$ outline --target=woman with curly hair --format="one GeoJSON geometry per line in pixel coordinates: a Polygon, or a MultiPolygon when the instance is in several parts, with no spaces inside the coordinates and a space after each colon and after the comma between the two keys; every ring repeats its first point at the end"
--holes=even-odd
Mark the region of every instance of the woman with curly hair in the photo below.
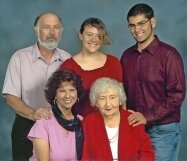
{"type": "Polygon", "coordinates": [[[82,86],[82,82],[79,76],[74,72],[70,70],[58,70],[52,74],[52,75],[49,79],[46,87],[45,94],[47,100],[51,106],[51,119],[43,119],[37,120],[33,127],[28,135],[28,139],[32,140],[34,149],[33,150],[33,155],[30,159],[30,161],[35,161],[37,160],[44,161],[74,160],[80,160],[82,153],[83,133],[82,126],[81,122],[82,118],[80,115],[76,115],[73,111],[73,107],[76,106],[81,98],[83,88],[82,86]]]}

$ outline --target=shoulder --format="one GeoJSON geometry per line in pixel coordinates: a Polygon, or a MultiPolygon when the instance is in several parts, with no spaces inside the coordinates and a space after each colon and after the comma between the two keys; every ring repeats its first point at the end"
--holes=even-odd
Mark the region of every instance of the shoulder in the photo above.
{"type": "Polygon", "coordinates": [[[160,47],[166,50],[171,51],[175,51],[176,49],[176,48],[167,43],[160,41],[159,42],[159,46],[157,47],[160,47]]]}
{"type": "Polygon", "coordinates": [[[99,112],[96,112],[92,113],[88,115],[85,117],[84,116],[83,123],[84,124],[89,124],[91,127],[92,124],[96,124],[101,118],[102,117],[99,112]]]}
{"type": "Polygon", "coordinates": [[[57,48],[56,47],[57,52],[60,56],[63,61],[65,61],[67,59],[71,58],[71,54],[61,49],[57,48]]]}
{"type": "Polygon", "coordinates": [[[159,52],[162,51],[162,54],[167,55],[167,56],[172,54],[175,55],[180,55],[176,48],[169,44],[165,42],[161,41],[158,39],[157,38],[158,44],[158,50],[159,52]]]}
{"type": "Polygon", "coordinates": [[[121,109],[120,108],[121,122],[123,122],[123,127],[124,125],[127,129],[127,127],[133,131],[137,132],[138,131],[142,131],[143,130],[144,131],[145,126],[143,124],[136,126],[129,125],[128,120],[128,118],[132,113],[127,110],[121,109]]]}
{"type": "Polygon", "coordinates": [[[29,60],[32,59],[32,55],[34,46],[30,46],[30,47],[23,48],[16,51],[11,57],[10,61],[11,65],[13,63],[15,63],[15,65],[19,65],[21,63],[19,62],[24,62],[28,60],[29,58],[29,60]]]}
{"type": "Polygon", "coordinates": [[[129,117],[132,113],[127,110],[120,108],[120,112],[121,118],[127,120],[128,119],[128,115],[129,117]]]}
{"type": "Polygon", "coordinates": [[[136,50],[136,45],[134,45],[128,48],[123,52],[122,57],[124,57],[129,54],[133,54],[131,53],[136,50]]]}
{"type": "Polygon", "coordinates": [[[75,64],[73,58],[72,57],[68,59],[67,59],[62,63],[61,68],[70,68],[71,69],[75,67],[72,67],[76,65],[75,64]]]}
{"type": "Polygon", "coordinates": [[[79,115],[76,116],[82,121],[83,120],[83,116],[79,115]]]}
{"type": "Polygon", "coordinates": [[[170,64],[172,62],[177,64],[175,65],[179,64],[183,64],[183,62],[182,58],[180,54],[176,48],[164,42],[160,41],[158,41],[158,47],[155,54],[157,57],[161,57],[163,61],[164,61],[170,64]]]}
{"type": "MultiPolygon", "coordinates": [[[[113,63],[112,64],[112,65],[116,65],[114,64],[119,65],[120,65],[120,61],[116,56],[109,54],[111,55],[106,55],[107,57],[107,63],[113,63]]],[[[111,65],[111,64],[110,64],[110,65],[111,65]]]]}
{"type": "Polygon", "coordinates": [[[23,48],[16,51],[16,52],[11,56],[15,58],[25,56],[26,54],[26,56],[30,53],[31,54],[33,50],[34,46],[28,46],[30,47],[23,48]]]}
{"type": "Polygon", "coordinates": [[[119,62],[119,59],[115,56],[111,54],[107,54],[109,55],[106,55],[108,60],[112,61],[116,61],[119,62]]]}

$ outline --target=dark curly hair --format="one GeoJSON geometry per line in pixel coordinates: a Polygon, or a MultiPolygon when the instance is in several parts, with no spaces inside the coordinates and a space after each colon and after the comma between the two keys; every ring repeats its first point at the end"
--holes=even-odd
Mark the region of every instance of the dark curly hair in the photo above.
{"type": "Polygon", "coordinates": [[[45,91],[45,95],[46,99],[51,105],[52,106],[54,105],[54,101],[56,94],[57,89],[59,88],[62,82],[72,82],[72,85],[76,88],[77,92],[77,97],[78,95],[79,100],[82,99],[83,92],[83,88],[82,81],[79,75],[77,74],[73,71],[69,69],[58,69],[58,70],[54,72],[48,80],[45,91]]]}

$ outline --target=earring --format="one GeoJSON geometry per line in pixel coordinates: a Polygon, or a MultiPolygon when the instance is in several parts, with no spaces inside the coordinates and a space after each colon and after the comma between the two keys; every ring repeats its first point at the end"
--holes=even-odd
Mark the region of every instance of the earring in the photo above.
{"type": "Polygon", "coordinates": [[[54,101],[54,105],[55,105],[57,101],[55,97],[54,101]]]}
{"type": "Polygon", "coordinates": [[[79,98],[77,98],[77,103],[79,103],[79,98]]]}

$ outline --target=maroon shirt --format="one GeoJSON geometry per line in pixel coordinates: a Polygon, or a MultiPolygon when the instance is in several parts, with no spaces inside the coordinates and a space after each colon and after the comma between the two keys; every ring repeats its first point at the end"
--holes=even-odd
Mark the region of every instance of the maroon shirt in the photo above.
{"type": "Polygon", "coordinates": [[[176,49],[169,45],[162,42],[155,35],[155,38],[151,44],[145,49],[140,53],[137,49],[137,44],[127,49],[123,54],[121,58],[121,62],[123,69],[123,81],[127,96],[127,105],[130,109],[141,112],[146,118],[149,125],[159,125],[171,123],[180,121],[180,108],[185,96],[185,79],[184,68],[182,60],[180,55],[176,49]]]}

